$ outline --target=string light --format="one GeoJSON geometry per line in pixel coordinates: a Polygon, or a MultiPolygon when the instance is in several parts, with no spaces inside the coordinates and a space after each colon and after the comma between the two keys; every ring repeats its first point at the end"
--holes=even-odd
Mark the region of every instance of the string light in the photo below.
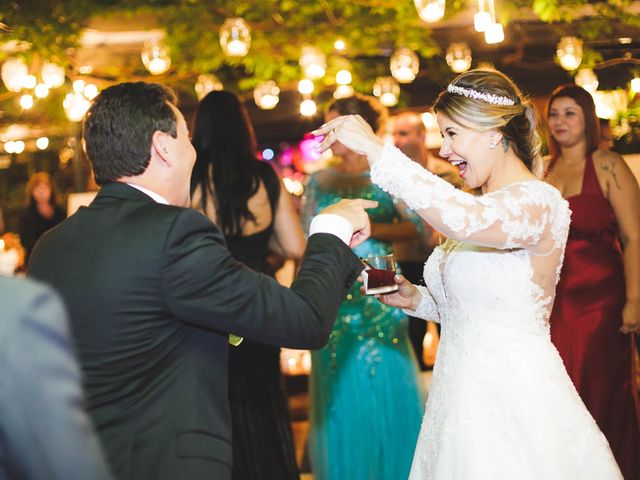
{"type": "Polygon", "coordinates": [[[171,63],[167,48],[163,45],[161,41],[157,39],[146,40],[141,56],[142,62],[147,70],[153,75],[159,75],[164,73],[169,70],[171,63]]]}
{"type": "Polygon", "coordinates": [[[428,23],[432,23],[440,20],[444,17],[445,11],[445,0],[414,0],[414,4],[416,8],[421,19],[428,23]]]}
{"type": "Polygon", "coordinates": [[[260,83],[256,86],[253,93],[255,103],[260,109],[269,110],[275,108],[279,101],[279,97],[280,89],[273,80],[260,83]]]}
{"type": "Polygon", "coordinates": [[[571,71],[577,69],[582,61],[583,49],[583,43],[581,39],[573,36],[566,36],[561,38],[561,39],[557,45],[557,57],[561,66],[566,70],[571,71]]]}
{"type": "Polygon", "coordinates": [[[200,74],[198,77],[194,87],[198,100],[202,100],[206,95],[212,91],[220,91],[224,89],[222,82],[213,74],[200,74]]]}
{"type": "Polygon", "coordinates": [[[400,83],[411,83],[415,78],[419,70],[419,59],[415,52],[406,47],[402,47],[394,52],[390,60],[390,68],[392,76],[400,83]]]}
{"type": "Polygon", "coordinates": [[[239,17],[226,19],[221,27],[220,32],[220,44],[225,54],[230,57],[243,57],[248,53],[251,41],[251,31],[249,26],[245,20],[239,17]]]}

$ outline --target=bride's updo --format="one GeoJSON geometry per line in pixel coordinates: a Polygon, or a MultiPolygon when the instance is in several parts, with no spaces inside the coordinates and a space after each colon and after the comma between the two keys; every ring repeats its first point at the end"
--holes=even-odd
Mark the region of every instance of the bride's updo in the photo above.
{"type": "Polygon", "coordinates": [[[484,131],[495,129],[502,132],[504,145],[511,146],[514,152],[525,164],[529,170],[535,173],[539,168],[539,153],[541,146],[541,139],[536,129],[536,119],[534,105],[523,96],[519,89],[506,75],[494,70],[471,70],[456,77],[436,100],[433,110],[442,113],[455,122],[466,128],[477,131],[484,131]]]}

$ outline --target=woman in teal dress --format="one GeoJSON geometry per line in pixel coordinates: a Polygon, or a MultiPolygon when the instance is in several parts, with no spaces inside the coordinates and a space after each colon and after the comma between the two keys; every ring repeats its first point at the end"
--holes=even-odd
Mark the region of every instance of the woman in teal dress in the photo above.
{"type": "MultiPolygon", "coordinates": [[[[310,379],[310,419],[309,454],[314,477],[318,480],[393,480],[407,478],[422,418],[424,397],[419,381],[418,365],[408,339],[407,318],[403,311],[383,305],[373,296],[365,296],[360,291],[360,283],[355,283],[340,308],[335,326],[326,347],[312,353],[312,367],[310,379]]],[[[333,145],[332,151],[343,159],[340,164],[312,174],[306,188],[303,215],[307,218],[342,198],[365,198],[379,201],[379,207],[368,211],[372,224],[372,237],[353,250],[362,258],[391,253],[391,241],[414,237],[416,226],[411,221],[402,221],[390,196],[370,183],[367,160],[340,145],[333,145]]],[[[377,130],[383,109],[367,97],[357,96],[335,101],[328,106],[327,120],[342,114],[360,114],[377,130]]]]}

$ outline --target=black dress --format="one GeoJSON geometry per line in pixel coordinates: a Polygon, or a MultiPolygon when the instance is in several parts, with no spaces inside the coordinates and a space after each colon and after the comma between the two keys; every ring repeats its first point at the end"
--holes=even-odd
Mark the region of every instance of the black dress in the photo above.
{"type": "Polygon", "coordinates": [[[25,249],[28,260],[30,254],[39,238],[47,231],[60,223],[66,218],[66,214],[64,210],[58,206],[54,206],[54,214],[52,218],[48,219],[43,217],[38,211],[36,205],[29,205],[23,212],[20,217],[19,232],[21,242],[25,249]]]}
{"type": "MultiPolygon", "coordinates": [[[[299,476],[291,430],[289,414],[283,388],[280,367],[280,349],[245,340],[238,347],[230,347],[229,360],[229,396],[231,411],[233,443],[233,480],[273,479],[298,480],[299,476]]],[[[230,251],[235,258],[255,270],[273,276],[275,272],[267,260],[268,245],[273,229],[273,221],[267,228],[249,236],[227,236],[226,240],[230,251]]],[[[274,219],[280,189],[278,177],[268,164],[260,161],[260,174],[267,190],[274,219]]]]}

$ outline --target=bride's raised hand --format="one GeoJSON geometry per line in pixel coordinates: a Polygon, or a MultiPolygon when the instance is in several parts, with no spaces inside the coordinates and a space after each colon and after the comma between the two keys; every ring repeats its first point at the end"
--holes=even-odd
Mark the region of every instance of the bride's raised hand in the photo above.
{"type": "Polygon", "coordinates": [[[345,115],[336,118],[326,123],[313,132],[314,135],[323,135],[324,137],[318,148],[321,152],[327,149],[335,142],[338,141],[347,148],[359,154],[367,156],[370,163],[378,158],[382,150],[383,144],[382,140],[376,136],[369,124],[360,115],[345,115]]]}

